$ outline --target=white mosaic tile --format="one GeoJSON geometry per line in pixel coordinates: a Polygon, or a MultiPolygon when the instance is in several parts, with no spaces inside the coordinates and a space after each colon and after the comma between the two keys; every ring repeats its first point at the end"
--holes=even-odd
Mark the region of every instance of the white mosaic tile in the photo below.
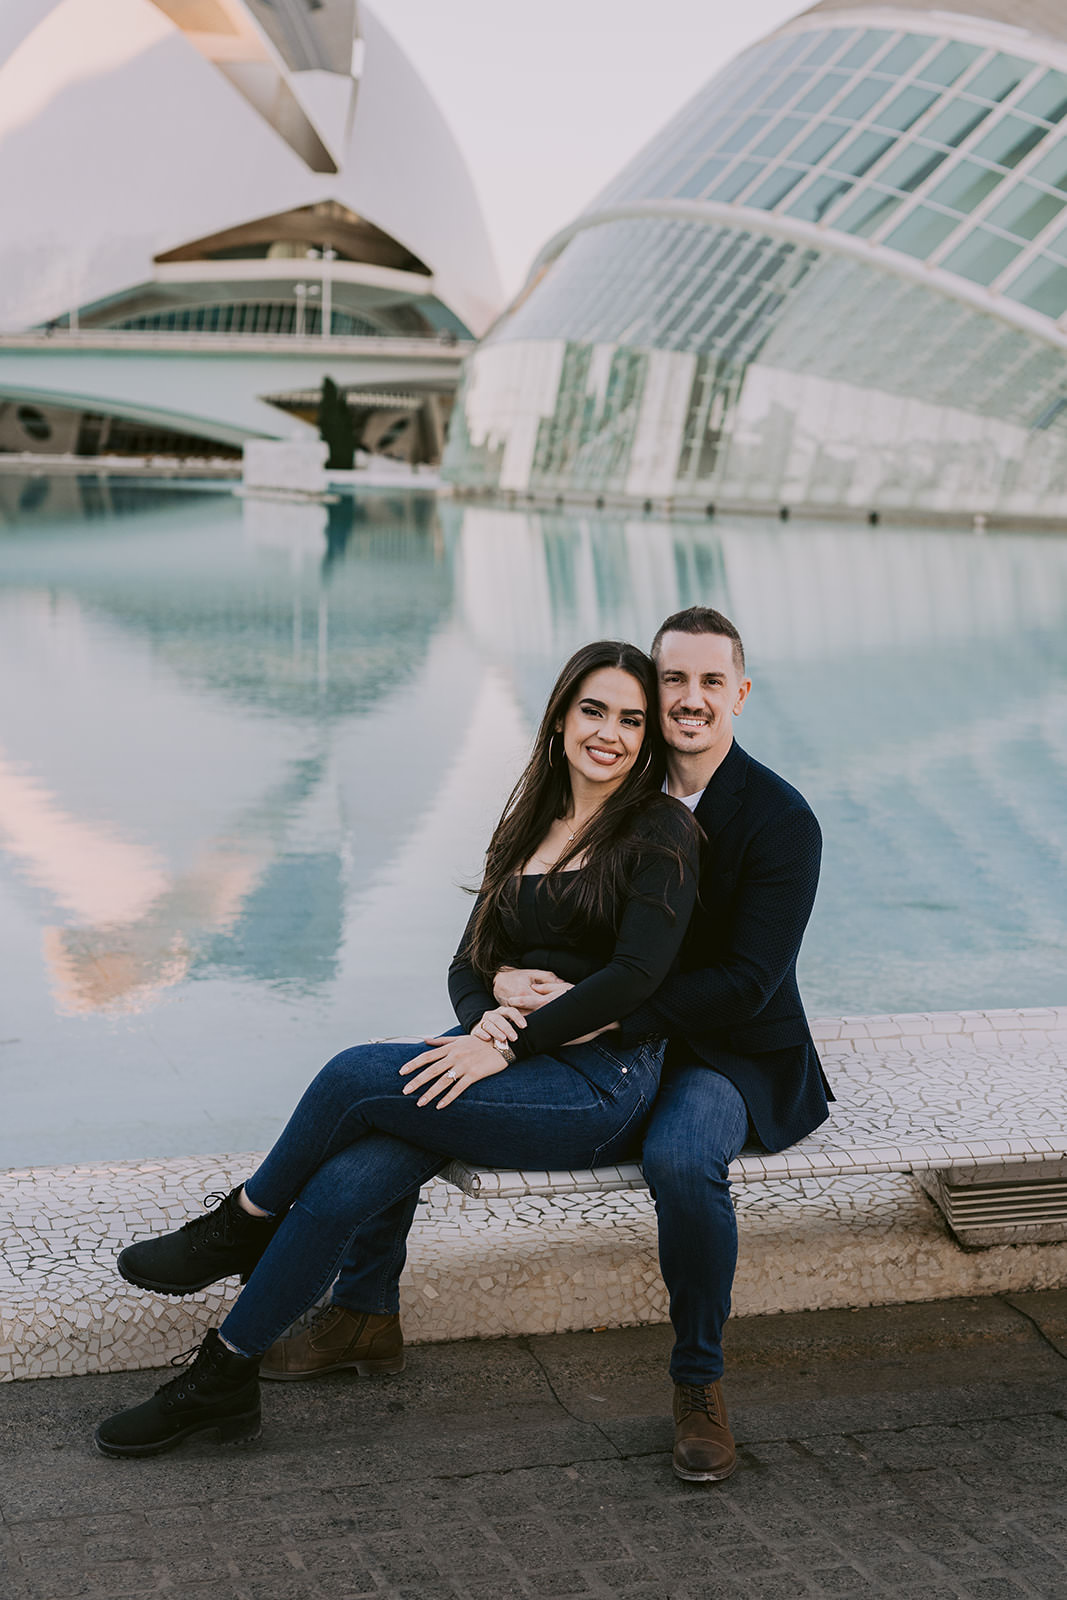
{"type": "MultiPolygon", "coordinates": [[[[768,1176],[824,1176],[852,1171],[868,1173],[922,1171],[954,1164],[977,1164],[1005,1156],[1036,1163],[1067,1153],[1067,1007],[1023,1012],[951,1013],[814,1022],[812,1030],[837,1098],[829,1121],[806,1139],[780,1155],[746,1153],[730,1168],[735,1183],[752,1182],[768,1176]],[[923,1035],[911,1031],[919,1021],[931,1030],[923,1035]],[[987,1141],[996,1135],[995,1152],[987,1141]]],[[[494,1173],[453,1163],[447,1175],[473,1194],[565,1193],[589,1187],[586,1173],[494,1173]]],[[[644,1187],[639,1167],[632,1165],[598,1170],[597,1178],[602,1188],[644,1187]]]]}
{"type": "MultiPolygon", "coordinates": [[[[1067,1007],[1036,1011],[839,1019],[813,1024],[839,1102],[829,1123],[789,1153],[743,1155],[736,1175],[742,1249],[734,1299],[739,1315],[1056,1287],[1067,1275],[1067,1245],[1016,1245],[965,1253],[916,1181],[901,1170],[1010,1159],[1015,1164],[1067,1156],[1067,1007]]],[[[205,1193],[228,1189],[255,1167],[255,1154],[0,1172],[0,1215],[5,1217],[0,1274],[0,1379],[157,1366],[193,1344],[223,1316],[237,1285],[178,1300],[142,1294],[117,1278],[113,1257],[126,1242],[177,1226],[199,1208],[205,1193]]],[[[667,1302],[656,1264],[654,1212],[636,1168],[618,1167],[595,1189],[591,1173],[576,1173],[550,1194],[554,1175],[538,1174],[535,1189],[501,1173],[474,1199],[439,1181],[429,1186],[414,1227],[401,1295],[406,1335],[414,1342],[665,1321],[667,1302]]]]}

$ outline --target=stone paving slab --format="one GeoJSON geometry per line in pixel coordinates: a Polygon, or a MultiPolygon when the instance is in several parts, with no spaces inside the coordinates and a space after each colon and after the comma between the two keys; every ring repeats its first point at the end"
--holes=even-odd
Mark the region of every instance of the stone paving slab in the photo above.
{"type": "Polygon", "coordinates": [[[670,1473],[665,1367],[669,1330],[653,1328],[417,1348],[404,1375],[371,1382],[344,1373],[314,1384],[264,1386],[266,1430],[260,1443],[228,1452],[202,1441],[151,1462],[111,1462],[92,1453],[88,1434],[99,1415],[144,1396],[152,1375],[128,1373],[8,1384],[0,1393],[0,1592],[5,1600],[113,1600],[151,1594],[179,1600],[665,1600],[920,1600],[1062,1600],[1067,1593],[1067,1357],[1042,1330],[1064,1316],[1067,1293],[1004,1298],[744,1319],[731,1324],[729,1395],[742,1448],[740,1470],[722,1486],[683,1485],[670,1473]]]}

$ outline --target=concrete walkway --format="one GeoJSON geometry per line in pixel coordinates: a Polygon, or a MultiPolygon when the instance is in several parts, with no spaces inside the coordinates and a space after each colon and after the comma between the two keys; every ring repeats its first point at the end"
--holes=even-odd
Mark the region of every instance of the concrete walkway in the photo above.
{"type": "Polygon", "coordinates": [[[416,1347],[403,1376],[371,1382],[340,1375],[314,1384],[265,1386],[265,1436],[255,1446],[225,1451],[199,1440],[170,1456],[140,1463],[103,1460],[88,1442],[97,1418],[146,1395],[154,1375],[133,1373],[12,1383],[0,1390],[0,1594],[7,1600],[111,1600],[149,1594],[199,1600],[628,1600],[792,1600],[812,1596],[987,1600],[1067,1597],[1067,1291],[856,1311],[806,1312],[731,1323],[729,1396],[743,1450],[740,1470],[723,1486],[685,1486],[671,1476],[664,1371],[670,1331],[662,1327],[416,1347]]]}

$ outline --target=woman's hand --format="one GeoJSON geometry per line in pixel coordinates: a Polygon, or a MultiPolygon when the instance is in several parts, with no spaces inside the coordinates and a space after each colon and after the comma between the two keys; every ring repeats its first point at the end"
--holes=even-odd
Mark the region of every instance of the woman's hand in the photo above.
{"type": "Polygon", "coordinates": [[[399,1068],[401,1077],[417,1074],[402,1092],[409,1095],[420,1089],[426,1089],[416,1103],[420,1107],[437,1100],[437,1109],[443,1109],[474,1083],[504,1070],[508,1064],[496,1048],[484,1040],[465,1035],[426,1040],[430,1049],[399,1068]]]}
{"type": "Polygon", "coordinates": [[[471,1031],[472,1037],[508,1044],[514,1043],[518,1036],[518,1030],[526,1027],[525,1017],[522,1011],[513,1006],[501,1006],[495,1009],[485,1012],[478,1023],[471,1031]]]}

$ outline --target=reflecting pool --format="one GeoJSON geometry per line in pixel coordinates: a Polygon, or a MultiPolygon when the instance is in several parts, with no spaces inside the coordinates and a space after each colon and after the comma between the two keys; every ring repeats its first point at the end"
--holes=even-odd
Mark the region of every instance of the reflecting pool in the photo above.
{"type": "Polygon", "coordinates": [[[450,1022],[444,978],[486,840],[559,664],[578,643],[608,634],[647,643],[664,614],[696,601],[720,606],[742,627],[755,686],[738,729],[742,744],[802,788],[822,820],[826,841],[822,887],[802,958],[802,986],[811,1014],[1064,1003],[1067,988],[1067,539],[720,518],[714,522],[513,511],[376,491],[321,507],[242,498],[220,487],[0,477],[0,951],[6,983],[0,1030],[0,1166],[261,1148],[321,1060],[360,1037],[430,1032],[450,1022]]]}

